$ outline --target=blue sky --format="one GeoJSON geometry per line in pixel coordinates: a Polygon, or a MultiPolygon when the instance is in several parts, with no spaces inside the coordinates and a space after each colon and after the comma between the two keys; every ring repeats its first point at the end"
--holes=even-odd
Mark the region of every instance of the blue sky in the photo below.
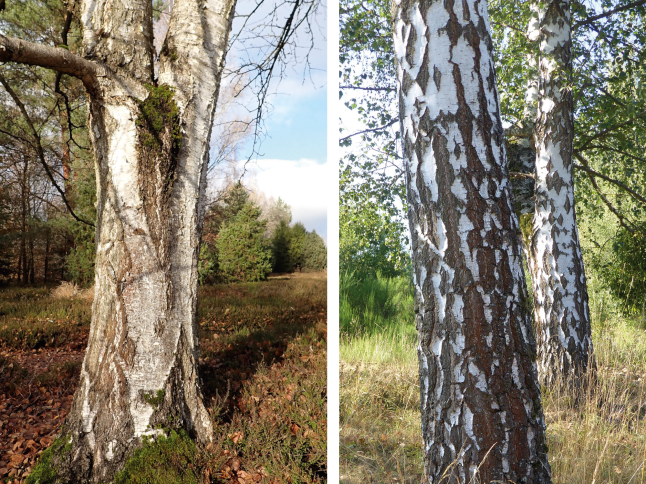
{"type": "Polygon", "coordinates": [[[274,109],[267,120],[266,127],[268,136],[264,139],[258,151],[262,154],[263,158],[276,159],[296,160],[304,158],[323,163],[327,160],[327,89],[324,87],[313,91],[305,96],[299,96],[292,100],[288,94],[278,94],[273,101],[274,109]]]}
{"type": "MultiPolygon", "coordinates": [[[[248,174],[243,178],[243,182],[273,198],[281,198],[292,207],[293,222],[302,222],[309,231],[314,230],[327,241],[327,210],[330,188],[337,170],[331,170],[327,158],[327,44],[325,36],[326,16],[326,6],[324,2],[314,23],[321,28],[314,27],[314,49],[309,52],[310,72],[304,73],[304,55],[297,59],[295,64],[285,69],[281,80],[273,80],[268,99],[269,104],[264,123],[264,135],[261,145],[255,149],[260,155],[255,158],[254,163],[247,165],[248,174]]],[[[241,164],[249,157],[253,145],[249,140],[237,155],[241,164]]],[[[309,46],[309,38],[303,34],[298,45],[309,46]]],[[[236,58],[236,52],[231,50],[227,62],[236,58]]],[[[256,100],[252,97],[247,97],[248,104],[256,100]]],[[[252,2],[241,9],[252,7],[252,2]]]]}

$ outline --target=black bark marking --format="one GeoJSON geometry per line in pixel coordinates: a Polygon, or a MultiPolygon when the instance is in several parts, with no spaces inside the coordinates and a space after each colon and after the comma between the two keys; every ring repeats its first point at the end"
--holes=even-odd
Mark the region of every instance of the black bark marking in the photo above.
{"type": "Polygon", "coordinates": [[[434,72],[433,77],[436,87],[437,91],[440,92],[441,84],[442,73],[441,72],[437,67],[438,66],[434,66],[434,72]]]}

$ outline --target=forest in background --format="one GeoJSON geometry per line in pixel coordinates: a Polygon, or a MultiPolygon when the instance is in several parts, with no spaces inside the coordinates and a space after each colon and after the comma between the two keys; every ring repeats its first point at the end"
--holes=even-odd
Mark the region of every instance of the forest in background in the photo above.
{"type": "MultiPolygon", "coordinates": [[[[644,465],[646,453],[643,436],[644,384],[646,353],[646,161],[644,157],[646,109],[644,93],[645,71],[644,2],[602,1],[573,1],[572,10],[574,68],[570,86],[575,103],[574,160],[576,214],[586,275],[598,380],[580,395],[542,388],[550,460],[554,482],[573,483],[606,482],[645,482],[644,465]]],[[[419,389],[413,279],[408,228],[404,162],[401,151],[395,63],[390,22],[390,1],[355,2],[340,1],[340,98],[346,108],[341,114],[340,206],[341,446],[341,482],[389,481],[418,482],[423,474],[419,389]]],[[[526,113],[527,94],[537,67],[530,62],[539,47],[527,35],[532,2],[488,1],[501,110],[509,151],[523,142],[532,142],[532,121],[526,113]]],[[[525,254],[531,246],[532,214],[526,207],[517,206],[525,254]]],[[[510,165],[512,181],[533,175],[510,165]]],[[[530,296],[533,284],[525,267],[530,296]]]]}
{"type": "MultiPolygon", "coordinates": [[[[577,218],[588,279],[598,279],[626,313],[641,314],[646,310],[646,200],[643,188],[646,184],[646,159],[643,155],[646,144],[646,49],[644,3],[605,0],[595,11],[594,2],[581,1],[573,2],[575,32],[573,36],[575,121],[574,145],[577,218]],[[600,20],[601,24],[581,20],[593,16],[597,10],[617,12],[600,20]]],[[[389,22],[390,2],[377,0],[369,2],[341,1],[340,98],[346,109],[341,118],[340,144],[344,154],[340,162],[340,271],[361,279],[378,275],[395,277],[411,275],[404,166],[401,151],[392,41],[389,22]]],[[[537,47],[527,39],[526,30],[531,14],[529,1],[513,2],[496,0],[489,3],[502,118],[509,144],[515,144],[528,137],[529,123],[524,112],[528,81],[536,68],[529,65],[528,56],[537,47]]],[[[532,215],[521,210],[519,214],[525,245],[529,246],[532,215]]],[[[511,177],[524,175],[512,172],[511,177]]]]}
{"type": "MultiPolygon", "coordinates": [[[[87,131],[87,107],[84,87],[77,79],[37,67],[6,64],[0,74],[0,187],[0,281],[24,284],[36,284],[67,280],[84,287],[94,284],[96,201],[95,170],[92,149],[87,131]]],[[[291,209],[281,200],[269,199],[257,190],[245,188],[236,167],[239,149],[253,133],[253,121],[230,114],[227,110],[234,105],[242,88],[240,83],[223,87],[216,120],[214,151],[209,169],[211,186],[200,254],[200,282],[263,281],[270,272],[319,271],[326,268],[326,247],[321,237],[298,222],[291,224],[291,209]],[[245,244],[235,243],[244,238],[245,244]]],[[[23,37],[32,41],[78,49],[81,41],[76,19],[68,18],[66,2],[14,2],[2,15],[3,34],[23,37]]],[[[162,39],[167,25],[167,2],[157,1],[154,5],[156,15],[155,36],[162,39]]]]}

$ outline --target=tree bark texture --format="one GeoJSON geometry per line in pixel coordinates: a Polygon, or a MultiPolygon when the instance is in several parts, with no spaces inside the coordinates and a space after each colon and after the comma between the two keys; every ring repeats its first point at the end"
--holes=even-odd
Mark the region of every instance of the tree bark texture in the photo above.
{"type": "Polygon", "coordinates": [[[551,483],[545,438],[545,426],[535,364],[535,343],[531,328],[516,216],[513,211],[492,54],[487,5],[485,0],[435,1],[395,0],[393,16],[394,41],[400,96],[400,121],[407,171],[407,188],[416,295],[416,321],[419,337],[418,348],[425,472],[428,483],[502,482],[551,483]]]}
{"type": "Polygon", "coordinates": [[[197,303],[197,260],[204,209],[204,200],[211,127],[236,0],[175,0],[170,32],[161,55],[159,81],[154,78],[151,0],[84,0],[81,6],[84,60],[54,48],[42,49],[21,40],[22,49],[12,50],[15,40],[0,37],[0,57],[21,62],[46,64],[54,61],[36,61],[34,55],[55,55],[67,60],[63,68],[84,79],[89,94],[90,132],[95,154],[97,182],[97,200],[95,296],[89,342],[73,404],[60,437],[73,445],[55,459],[61,482],[109,482],[144,436],[157,436],[163,427],[185,428],[203,444],[212,440],[212,424],[201,395],[198,376],[197,303]]]}
{"type": "Polygon", "coordinates": [[[591,330],[586,281],[576,222],[572,155],[574,130],[573,99],[571,88],[572,62],[571,43],[571,17],[569,0],[554,0],[543,3],[539,13],[540,33],[539,96],[538,112],[535,125],[536,148],[535,195],[535,209],[529,263],[534,293],[534,308],[538,346],[538,370],[541,383],[547,385],[573,377],[576,382],[589,366],[589,356],[592,352],[591,330]]]}
{"type": "Polygon", "coordinates": [[[528,140],[524,139],[516,142],[505,142],[506,150],[511,181],[513,206],[517,215],[522,214],[534,213],[535,208],[534,193],[535,189],[534,176],[536,155],[528,140]]]}

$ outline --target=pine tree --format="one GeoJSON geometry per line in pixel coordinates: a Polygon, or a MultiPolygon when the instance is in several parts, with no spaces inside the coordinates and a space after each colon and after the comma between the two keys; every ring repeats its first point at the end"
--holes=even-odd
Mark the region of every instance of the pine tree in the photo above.
{"type": "Polygon", "coordinates": [[[234,218],[224,224],[218,236],[216,244],[218,252],[219,270],[222,278],[229,282],[249,282],[265,280],[272,268],[272,259],[271,249],[267,240],[264,236],[267,222],[260,220],[261,210],[252,203],[246,203],[234,218]]]}

